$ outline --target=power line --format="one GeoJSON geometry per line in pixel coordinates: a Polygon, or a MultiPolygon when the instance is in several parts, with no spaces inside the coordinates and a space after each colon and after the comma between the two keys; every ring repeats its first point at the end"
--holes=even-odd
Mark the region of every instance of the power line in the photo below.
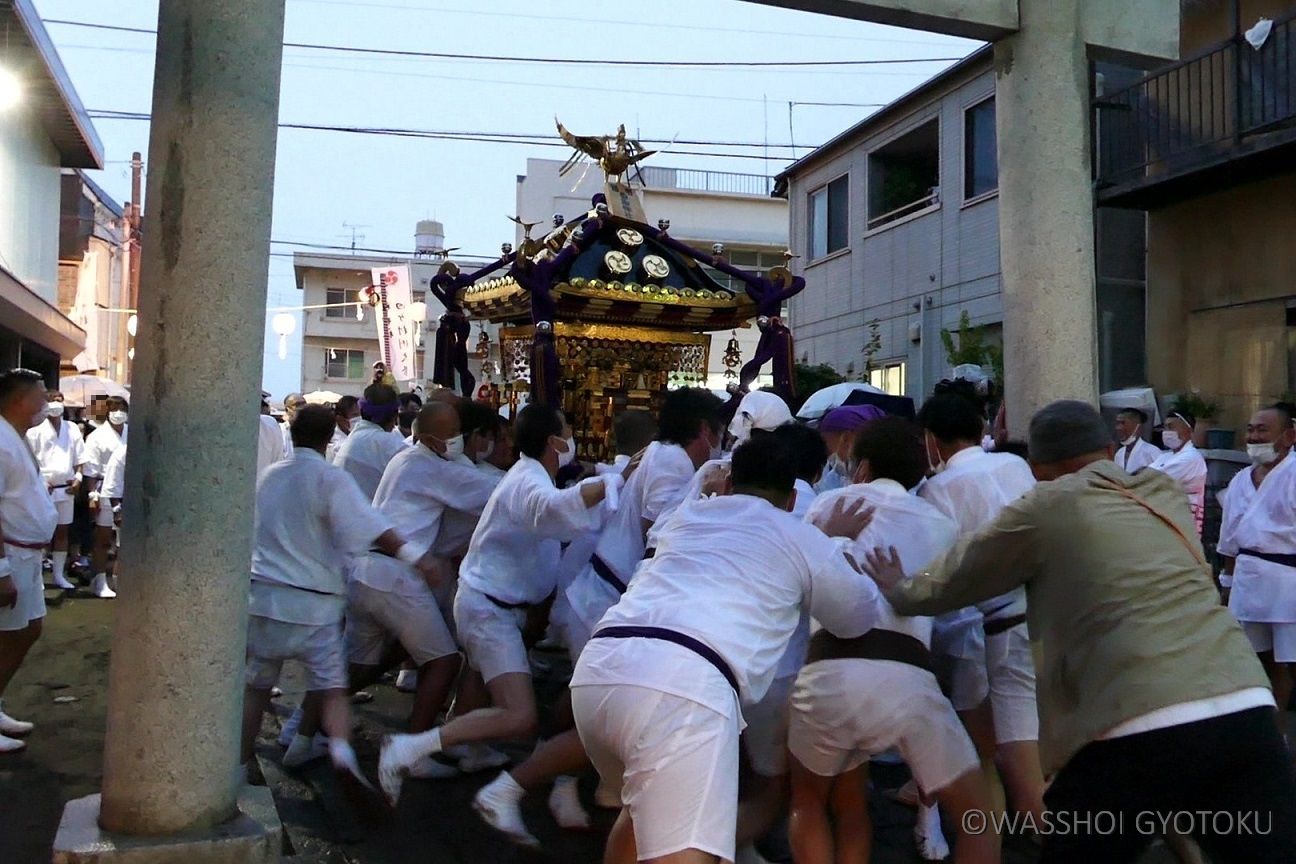
{"type": "MultiPolygon", "coordinates": [[[[436,133],[426,130],[280,122],[278,128],[377,136],[503,144],[567,148],[566,143],[548,138],[538,138],[531,140],[516,138],[486,137],[481,135],[436,133]]],[[[676,149],[667,150],[671,154],[733,159],[764,160],[766,156],[755,154],[716,152],[676,149]]],[[[92,119],[111,120],[148,121],[152,118],[147,113],[97,110],[89,110],[88,114],[92,119]]],[[[761,145],[741,145],[746,146],[765,146],[761,145]]]]}
{"type": "MultiPolygon", "coordinates": [[[[962,57],[894,58],[855,60],[724,61],[676,60],[647,60],[535,57],[422,51],[313,43],[285,42],[283,47],[367,55],[434,58],[438,59],[562,65],[658,68],[761,68],[766,67],[789,68],[820,67],[826,68],[876,66],[959,61],[962,57]]],[[[156,30],[63,19],[44,19],[45,23],[109,31],[140,33],[156,35],[156,30]]]]}
{"type": "MultiPolygon", "coordinates": [[[[360,68],[301,63],[285,61],[283,67],[343,72],[353,75],[357,73],[517,87],[634,95],[663,96],[678,99],[697,99],[749,103],[761,103],[761,98],[693,92],[644,90],[621,87],[603,87],[563,82],[527,81],[395,71],[370,67],[360,68]]],[[[60,50],[75,49],[129,53],[152,56],[152,50],[109,46],[66,44],[59,45],[60,50]]],[[[807,105],[852,108],[881,108],[884,103],[818,102],[795,102],[797,106],[807,105]]],[[[873,71],[869,75],[892,75],[905,76],[924,73],[897,73],[873,71]]]]}

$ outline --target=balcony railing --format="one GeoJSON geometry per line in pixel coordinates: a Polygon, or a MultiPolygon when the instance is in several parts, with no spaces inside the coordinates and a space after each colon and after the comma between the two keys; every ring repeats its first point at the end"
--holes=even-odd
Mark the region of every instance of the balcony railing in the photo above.
{"type": "Polygon", "coordinates": [[[1196,57],[1156,70],[1130,87],[1099,96],[1095,103],[1096,171],[1099,187],[1156,182],[1227,159],[1240,145],[1264,134],[1296,124],[1296,14],[1275,22],[1267,40],[1257,51],[1240,36],[1196,57]]]}
{"type": "Polygon", "coordinates": [[[774,178],[763,175],[651,166],[642,167],[642,177],[647,188],[670,189],[727,194],[748,195],[768,197],[773,192],[774,178]]]}

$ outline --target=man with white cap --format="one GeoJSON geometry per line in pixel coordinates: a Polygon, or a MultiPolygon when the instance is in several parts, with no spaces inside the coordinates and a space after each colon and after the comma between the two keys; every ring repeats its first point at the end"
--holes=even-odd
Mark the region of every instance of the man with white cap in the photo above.
{"type": "MultiPolygon", "coordinates": [[[[879,597],[835,541],[790,514],[795,472],[785,444],[773,436],[759,436],[734,450],[729,493],[679,508],[665,521],[655,556],[639,570],[623,598],[603,618],[577,664],[572,680],[573,707],[580,736],[604,783],[618,788],[624,808],[608,841],[604,862],[734,860],[742,706],[760,701],[804,608],[835,635],[857,637],[876,623],[879,597]]],[[[867,521],[861,509],[836,510],[825,525],[829,534],[853,538],[867,521]]]]}
{"type": "Polygon", "coordinates": [[[1167,415],[1162,434],[1162,441],[1168,449],[1164,451],[1148,466],[1148,470],[1155,470],[1166,474],[1177,481],[1185,493],[1196,524],[1197,536],[1201,536],[1205,507],[1205,490],[1208,473],[1206,461],[1191,439],[1197,422],[1195,416],[1188,411],[1176,409],[1167,415]]]}
{"type": "MultiPolygon", "coordinates": [[[[724,483],[733,449],[751,439],[754,433],[771,432],[780,426],[793,421],[793,416],[786,402],[776,394],[763,391],[751,391],[743,397],[727,430],[732,441],[731,449],[715,455],[697,470],[681,498],[681,505],[692,503],[719,489],[724,483]]],[[[655,549],[660,526],[660,521],[649,530],[646,541],[646,549],[655,549]]]]}
{"type": "Polygon", "coordinates": [[[47,414],[43,422],[27,431],[27,440],[36,456],[50,495],[58,513],[58,522],[51,541],[52,575],[54,586],[68,591],[76,587],[66,578],[70,526],[73,520],[74,500],[81,481],[81,473],[84,461],[82,434],[77,424],[64,420],[64,397],[59,391],[52,390],[47,393],[47,414]]]}
{"type": "MultiPolygon", "coordinates": [[[[397,800],[404,776],[421,760],[454,745],[533,737],[538,722],[529,661],[522,633],[528,609],[545,602],[555,591],[561,544],[601,525],[605,499],[614,511],[622,476],[607,474],[559,491],[553,483],[558,470],[575,459],[575,443],[565,417],[552,406],[531,402],[519,413],[515,431],[520,458],[490,496],[461,567],[454,611],[456,630],[466,651],[469,665],[480,672],[490,693],[492,707],[471,711],[425,733],[393,736],[384,742],[379,765],[380,781],[390,800],[397,800]]],[[[480,794],[474,802],[479,812],[492,807],[491,823],[521,843],[536,845],[522,822],[518,804],[525,791],[505,772],[493,785],[496,793],[486,802],[480,794]]]]}
{"type": "Polygon", "coordinates": [[[1223,517],[1217,552],[1226,559],[1220,579],[1228,594],[1228,606],[1242,626],[1268,673],[1278,705],[1288,705],[1296,669],[1296,470],[1291,453],[1296,437],[1290,406],[1277,404],[1256,412],[1247,425],[1247,450],[1253,464],[1235,475],[1221,498],[1223,517]]]}

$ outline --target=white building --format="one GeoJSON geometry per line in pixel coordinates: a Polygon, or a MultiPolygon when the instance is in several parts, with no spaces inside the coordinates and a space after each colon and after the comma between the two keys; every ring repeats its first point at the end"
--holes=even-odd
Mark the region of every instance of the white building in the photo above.
{"type": "MultiPolygon", "coordinates": [[[[410,258],[295,252],[294,265],[297,286],[302,292],[302,305],[309,307],[302,314],[302,391],[327,390],[344,395],[359,395],[372,379],[372,364],[381,359],[375,312],[366,306],[357,318],[357,304],[360,292],[372,283],[371,268],[408,264],[413,285],[413,301],[427,303],[427,320],[423,326],[423,345],[416,358],[416,375],[422,390],[431,390],[432,356],[438,319],[445,309],[427,289],[442,260],[440,255],[430,253],[410,258]]],[[[491,262],[456,256],[453,260],[466,272],[491,262]]],[[[470,358],[470,369],[480,382],[481,361],[470,358]]],[[[470,348],[475,346],[483,322],[474,323],[470,348]]],[[[439,227],[439,223],[419,223],[421,228],[439,227]]],[[[495,329],[486,324],[493,343],[495,329]]],[[[409,382],[399,382],[403,389],[409,382]]]]}
{"type": "Polygon", "coordinates": [[[84,349],[87,335],[57,307],[60,227],[61,175],[62,168],[103,168],[101,144],[31,0],[14,0],[0,4],[0,29],[5,35],[0,61],[5,79],[0,82],[0,201],[0,369],[22,365],[44,374],[51,386],[57,382],[61,358],[70,360],[84,349]]]}
{"type": "MultiPolygon", "coordinates": [[[[788,205],[785,199],[772,197],[773,179],[766,176],[665,167],[647,164],[628,178],[638,186],[642,177],[641,197],[648,224],[669,219],[671,236],[706,252],[716,243],[724,243],[728,259],[734,266],[761,272],[783,262],[782,254],[788,247],[788,205]]],[[[528,222],[542,221],[534,236],[541,236],[556,213],[572,219],[589,209],[591,196],[603,190],[603,175],[597,165],[576,167],[564,177],[558,175],[562,160],[527,159],[526,173],[517,177],[517,216],[528,222]]],[[[724,376],[723,356],[729,333],[712,333],[707,386],[722,390],[730,379],[724,376]]],[[[760,335],[754,325],[737,331],[744,361],[751,358],[760,335]]],[[[729,276],[707,268],[712,278],[738,292],[743,286],[730,284],[729,276]]],[[[773,383],[768,365],[755,387],[773,383]]],[[[520,243],[522,236],[519,228],[515,242],[520,243]]]]}

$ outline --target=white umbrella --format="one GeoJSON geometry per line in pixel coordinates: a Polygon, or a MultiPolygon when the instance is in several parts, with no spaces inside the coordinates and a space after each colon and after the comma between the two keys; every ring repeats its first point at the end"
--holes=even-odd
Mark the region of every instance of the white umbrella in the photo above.
{"type": "Polygon", "coordinates": [[[334,404],[341,400],[342,395],[332,391],[322,390],[317,390],[303,395],[305,402],[309,404],[334,404]]]}
{"type": "Polygon", "coordinates": [[[69,403],[88,406],[92,398],[113,396],[129,399],[130,393],[125,387],[110,379],[100,376],[80,374],[59,379],[59,390],[69,403]]]}
{"type": "Polygon", "coordinates": [[[851,394],[857,391],[862,391],[879,394],[886,394],[883,390],[862,382],[844,382],[820,389],[810,396],[803,404],[796,417],[808,421],[818,420],[830,411],[843,405],[851,394]]]}

